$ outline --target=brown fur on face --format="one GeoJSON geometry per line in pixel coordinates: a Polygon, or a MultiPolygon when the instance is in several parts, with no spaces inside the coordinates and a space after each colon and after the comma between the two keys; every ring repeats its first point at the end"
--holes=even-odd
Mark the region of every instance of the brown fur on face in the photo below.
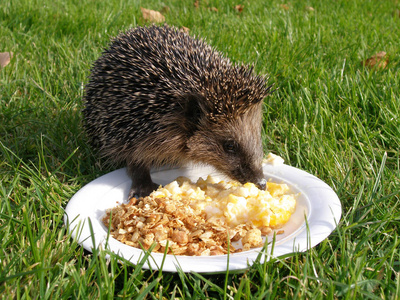
{"type": "Polygon", "coordinates": [[[242,183],[249,182],[257,182],[262,176],[261,165],[263,156],[261,140],[262,103],[260,102],[251,107],[244,113],[235,118],[222,116],[215,122],[208,119],[204,112],[200,112],[200,115],[183,118],[182,115],[162,117],[162,129],[154,133],[133,147],[119,150],[120,155],[124,154],[128,164],[139,164],[143,161],[150,162],[146,167],[159,166],[165,164],[179,165],[189,162],[207,163],[213,166],[218,170],[242,183]],[[235,148],[232,152],[225,149],[228,143],[233,143],[235,148]]]}
{"type": "Polygon", "coordinates": [[[222,118],[215,123],[211,124],[206,123],[201,125],[190,138],[187,143],[187,157],[191,160],[199,162],[205,162],[212,165],[218,170],[234,179],[242,183],[251,182],[257,183],[263,176],[261,167],[263,154],[261,140],[261,124],[262,120],[261,103],[259,103],[250,108],[247,112],[234,119],[230,119],[222,118]]]}

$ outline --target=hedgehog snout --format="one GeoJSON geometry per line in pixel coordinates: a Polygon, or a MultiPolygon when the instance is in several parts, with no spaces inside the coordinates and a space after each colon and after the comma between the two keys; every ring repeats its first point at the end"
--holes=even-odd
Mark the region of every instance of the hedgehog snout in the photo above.
{"type": "Polygon", "coordinates": [[[265,190],[267,181],[266,182],[262,168],[252,169],[254,168],[244,167],[243,165],[239,165],[239,167],[234,169],[231,175],[234,179],[238,180],[240,183],[244,184],[248,182],[250,182],[254,184],[260,189],[265,190]]]}
{"type": "Polygon", "coordinates": [[[264,174],[262,168],[258,168],[256,169],[249,169],[251,170],[251,174],[247,173],[248,174],[245,179],[246,180],[255,184],[259,189],[264,190],[266,189],[266,184],[267,182],[264,176],[264,174]]]}
{"type": "Polygon", "coordinates": [[[261,190],[265,190],[266,188],[266,184],[267,182],[265,178],[261,178],[257,183],[255,183],[257,187],[261,190]]]}

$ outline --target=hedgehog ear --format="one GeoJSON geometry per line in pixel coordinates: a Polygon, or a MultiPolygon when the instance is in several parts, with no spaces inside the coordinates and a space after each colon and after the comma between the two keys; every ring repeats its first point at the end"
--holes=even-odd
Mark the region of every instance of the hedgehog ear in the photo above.
{"type": "Polygon", "coordinates": [[[206,109],[204,105],[206,101],[205,97],[199,94],[188,94],[186,95],[185,96],[185,107],[184,111],[185,115],[185,121],[186,119],[191,130],[196,130],[200,124],[200,120],[206,115],[206,109]]]}

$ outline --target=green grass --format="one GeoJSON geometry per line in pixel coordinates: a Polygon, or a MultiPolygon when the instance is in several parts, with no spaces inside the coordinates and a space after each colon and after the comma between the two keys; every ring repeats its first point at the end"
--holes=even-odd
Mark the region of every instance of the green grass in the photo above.
{"type": "Polygon", "coordinates": [[[400,3],[396,1],[344,1],[291,0],[288,11],[281,6],[282,1],[200,1],[197,9],[191,1],[59,1],[3,0],[0,5],[0,51],[14,51],[12,62],[0,71],[0,293],[3,299],[91,299],[95,298],[186,299],[345,298],[398,299],[400,295],[400,56],[400,3]],[[244,274],[205,275],[146,271],[113,255],[107,260],[104,253],[86,253],[69,235],[63,223],[64,208],[73,194],[90,181],[110,171],[101,164],[86,143],[81,124],[82,93],[92,62],[97,58],[112,36],[130,27],[145,24],[140,12],[140,6],[161,11],[167,5],[166,22],[172,25],[189,27],[192,34],[202,37],[233,60],[254,64],[258,73],[268,73],[278,90],[265,101],[264,134],[265,153],[271,151],[284,157],[287,163],[316,175],[329,184],[337,193],[343,205],[343,216],[336,230],[319,245],[307,252],[253,266],[244,274]],[[363,68],[360,62],[380,51],[386,51],[390,57],[385,70],[363,68]],[[245,6],[240,14],[233,7],[240,3],[245,6]]]}

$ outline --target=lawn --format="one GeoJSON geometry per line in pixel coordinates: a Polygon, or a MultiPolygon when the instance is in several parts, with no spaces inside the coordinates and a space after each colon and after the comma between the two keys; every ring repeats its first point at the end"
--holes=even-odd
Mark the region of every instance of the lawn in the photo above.
{"type": "Polygon", "coordinates": [[[10,63],[0,70],[0,296],[5,299],[104,299],[119,298],[154,299],[247,299],[291,298],[400,299],[400,4],[397,0],[277,1],[246,0],[242,1],[215,0],[181,1],[2,0],[0,4],[0,52],[14,52],[10,63]],[[272,152],[283,157],[287,164],[304,170],[322,179],[334,189],[341,201],[343,209],[342,219],[333,233],[316,247],[305,253],[290,254],[285,260],[277,258],[262,264],[256,263],[244,273],[236,274],[206,275],[149,271],[120,260],[115,254],[106,260],[104,252],[88,253],[72,239],[63,223],[64,209],[71,197],[87,183],[112,170],[103,163],[89,147],[82,129],[81,116],[83,90],[92,64],[113,36],[131,27],[148,24],[139,7],[161,11],[169,25],[189,27],[191,35],[200,36],[235,62],[253,64],[257,73],[269,75],[277,90],[265,100],[263,143],[265,153],[272,152]],[[385,67],[365,65],[365,61],[381,51],[386,52],[385,67]]]}

